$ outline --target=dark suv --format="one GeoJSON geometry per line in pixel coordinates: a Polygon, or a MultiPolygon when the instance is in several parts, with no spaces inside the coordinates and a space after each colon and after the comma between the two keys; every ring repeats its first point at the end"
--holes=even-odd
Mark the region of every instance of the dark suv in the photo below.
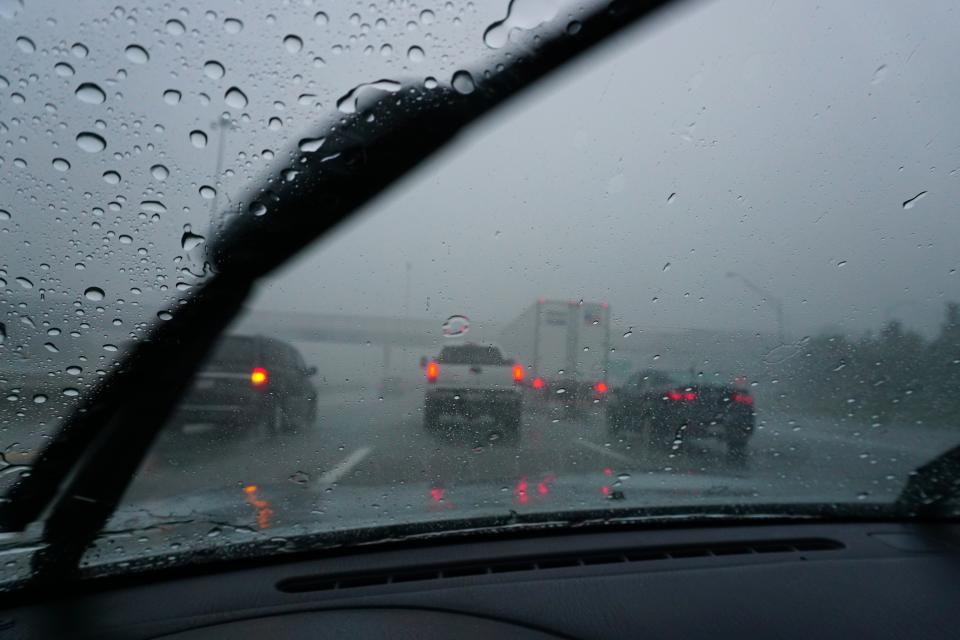
{"type": "Polygon", "coordinates": [[[297,348],[279,340],[258,336],[231,335],[222,338],[195,377],[189,392],[177,408],[176,429],[185,433],[228,429],[236,433],[251,432],[270,435],[307,428],[315,422],[317,391],[310,379],[316,372],[316,367],[307,367],[297,348]]]}

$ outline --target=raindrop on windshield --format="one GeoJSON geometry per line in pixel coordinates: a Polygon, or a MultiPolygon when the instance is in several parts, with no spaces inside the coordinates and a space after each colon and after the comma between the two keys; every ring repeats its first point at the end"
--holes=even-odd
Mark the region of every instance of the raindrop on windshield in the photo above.
{"type": "Polygon", "coordinates": [[[632,327],[631,327],[623,334],[622,338],[628,338],[632,336],[633,334],[632,327]]]}
{"type": "Polygon", "coordinates": [[[102,176],[105,182],[109,184],[114,185],[121,183],[121,176],[118,172],[114,171],[105,171],[102,176]]]}
{"type": "Polygon", "coordinates": [[[14,278],[19,285],[25,289],[32,289],[34,285],[32,281],[27,278],[23,277],[14,278]]]}
{"type": "Polygon", "coordinates": [[[298,53],[303,48],[303,42],[301,38],[293,34],[289,34],[283,38],[283,43],[287,51],[292,54],[298,53]]]}
{"type": "Polygon", "coordinates": [[[115,352],[119,349],[116,345],[110,344],[104,344],[102,348],[106,351],[111,352],[115,352]]]}
{"type": "Polygon", "coordinates": [[[104,138],[92,132],[82,132],[76,136],[76,142],[81,149],[87,152],[94,153],[102,151],[106,148],[106,142],[104,138]]]}
{"type": "Polygon", "coordinates": [[[74,75],[75,71],[73,67],[69,64],[64,62],[59,62],[53,67],[58,76],[65,77],[69,77],[74,75]]]}
{"type": "Polygon", "coordinates": [[[142,210],[153,213],[164,213],[167,211],[166,207],[163,203],[159,201],[148,200],[146,201],[142,201],[140,204],[142,210]]]}
{"type": "Polygon", "coordinates": [[[44,344],[44,346],[47,350],[53,353],[59,353],[59,350],[56,346],[56,345],[51,342],[48,342],[44,344]]]}
{"type": "Polygon", "coordinates": [[[160,164],[156,164],[151,167],[150,171],[153,178],[159,181],[164,181],[169,175],[169,171],[166,166],[160,164]]]}
{"type": "Polygon", "coordinates": [[[253,201],[249,207],[249,211],[255,216],[264,216],[267,212],[267,207],[263,203],[258,201],[253,201]]]}
{"type": "Polygon", "coordinates": [[[328,16],[325,12],[321,11],[314,14],[314,22],[319,26],[324,26],[328,24],[329,20],[328,16]]]}
{"type": "Polygon", "coordinates": [[[168,321],[172,319],[172,315],[169,311],[163,310],[157,313],[157,318],[163,321],[168,321]]]}
{"type": "Polygon", "coordinates": [[[213,199],[216,195],[216,190],[212,187],[208,185],[202,185],[199,189],[199,194],[205,199],[213,199]]]}
{"type": "Polygon", "coordinates": [[[418,46],[412,46],[408,49],[407,56],[411,62],[418,63],[424,60],[425,56],[424,50],[418,46]]]}
{"type": "Polygon", "coordinates": [[[921,191],[921,192],[909,199],[903,202],[902,205],[903,209],[908,210],[913,208],[920,200],[926,196],[927,191],[921,191]]]}
{"type": "Polygon", "coordinates": [[[503,47],[507,42],[513,29],[530,30],[553,18],[557,10],[556,3],[552,0],[511,0],[506,16],[503,20],[490,25],[483,35],[484,42],[488,47],[496,49],[503,47]]]}
{"type": "Polygon", "coordinates": [[[4,221],[9,220],[11,219],[11,215],[8,211],[1,209],[0,210],[0,221],[4,221]]]}
{"type": "Polygon", "coordinates": [[[669,204],[675,201],[677,194],[673,191],[668,197],[666,201],[669,204]]]}
{"type": "Polygon", "coordinates": [[[241,32],[244,26],[242,21],[238,19],[232,18],[228,18],[224,20],[224,28],[226,32],[232,34],[236,34],[241,32]]]}
{"type": "Polygon", "coordinates": [[[671,263],[669,262],[666,262],[662,268],[662,271],[665,272],[669,271],[671,267],[671,263]]]}
{"type": "Polygon", "coordinates": [[[104,102],[106,98],[105,92],[97,85],[93,83],[81,83],[75,91],[76,97],[82,102],[89,104],[100,104],[104,102]]]}
{"type": "Polygon", "coordinates": [[[465,95],[471,94],[475,89],[475,84],[472,76],[468,71],[460,70],[455,72],[452,78],[452,87],[458,92],[465,95]]]}
{"type": "Polygon", "coordinates": [[[182,95],[180,91],[172,89],[169,89],[163,92],[163,98],[165,103],[172,106],[179,104],[181,100],[182,95]]]}
{"type": "Polygon", "coordinates": [[[575,35],[581,31],[582,27],[582,23],[575,20],[570,22],[567,26],[566,31],[568,35],[575,35]]]}
{"type": "Polygon", "coordinates": [[[355,113],[358,107],[358,101],[361,92],[367,89],[374,89],[393,93],[399,91],[402,86],[398,82],[384,79],[369,83],[360,84],[355,87],[338,99],[336,105],[341,112],[350,114],[355,113]]]}
{"type": "Polygon", "coordinates": [[[79,390],[75,388],[67,387],[62,390],[63,395],[70,397],[75,397],[79,396],[79,390]]]}
{"type": "Polygon", "coordinates": [[[22,52],[27,53],[32,53],[37,49],[33,41],[27,37],[21,36],[16,39],[16,43],[18,47],[22,52]]]}
{"type": "Polygon", "coordinates": [[[61,171],[68,171],[71,167],[70,163],[64,158],[54,158],[52,161],[52,165],[56,170],[61,171]]]}
{"type": "Polygon", "coordinates": [[[293,483],[302,486],[307,484],[310,480],[310,476],[305,472],[298,470],[289,476],[289,480],[293,483]]]}
{"type": "Polygon", "coordinates": [[[847,265],[847,261],[846,260],[842,260],[838,262],[837,262],[836,266],[839,268],[844,267],[847,265]]]}
{"type": "Polygon", "coordinates": [[[33,402],[37,404],[45,404],[48,398],[45,394],[38,393],[33,396],[33,402]]]}
{"type": "Polygon", "coordinates": [[[304,138],[299,141],[299,148],[301,152],[311,153],[317,151],[325,142],[325,137],[320,137],[318,138],[304,138]]]}
{"type": "Polygon", "coordinates": [[[171,35],[182,35],[185,31],[185,27],[183,23],[178,20],[174,19],[170,19],[165,23],[166,31],[171,35]]]}
{"type": "Polygon", "coordinates": [[[884,79],[886,75],[887,71],[887,67],[885,64],[881,64],[875,71],[871,80],[871,84],[876,85],[881,83],[884,79]]]}
{"type": "Polygon", "coordinates": [[[70,366],[66,367],[65,371],[69,374],[74,376],[82,374],[82,368],[75,365],[70,366]]]}
{"type": "Polygon", "coordinates": [[[245,94],[238,87],[231,87],[226,92],[224,96],[225,103],[231,108],[240,109],[244,108],[248,105],[248,100],[245,94]]]}
{"type": "Polygon", "coordinates": [[[444,337],[453,337],[465,334],[469,329],[469,319],[463,315],[453,315],[448,318],[441,327],[441,332],[444,337]]]}
{"type": "Polygon", "coordinates": [[[87,47],[81,43],[78,42],[73,44],[70,49],[72,54],[77,58],[83,59],[87,56],[89,51],[87,47]]]}
{"type": "Polygon", "coordinates": [[[103,300],[105,296],[105,292],[101,288],[95,287],[88,287],[84,292],[84,297],[89,300],[94,301],[99,301],[103,300]]]}
{"type": "Polygon", "coordinates": [[[199,130],[192,130],[189,135],[190,140],[193,146],[197,148],[204,148],[207,143],[207,135],[203,131],[199,130]]]}
{"type": "Polygon", "coordinates": [[[143,47],[134,44],[126,47],[125,52],[127,59],[136,64],[143,64],[149,61],[149,54],[143,47]]]}
{"type": "Polygon", "coordinates": [[[203,69],[206,76],[212,79],[221,79],[225,74],[225,69],[223,65],[217,61],[211,60],[204,63],[203,69]]]}

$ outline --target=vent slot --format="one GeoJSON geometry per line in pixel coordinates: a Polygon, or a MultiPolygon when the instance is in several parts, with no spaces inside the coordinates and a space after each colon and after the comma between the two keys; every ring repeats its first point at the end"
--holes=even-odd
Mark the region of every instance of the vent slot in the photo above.
{"type": "Polygon", "coordinates": [[[569,568],[575,567],[722,556],[762,554],[766,555],[837,550],[845,548],[843,544],[835,540],[816,538],[815,539],[781,540],[654,547],[617,551],[606,551],[593,554],[573,554],[515,559],[508,562],[472,563],[453,564],[431,567],[400,568],[392,571],[355,573],[323,576],[308,576],[285,579],[276,584],[279,590],[288,593],[340,590],[389,584],[416,582],[496,574],[569,568]]]}

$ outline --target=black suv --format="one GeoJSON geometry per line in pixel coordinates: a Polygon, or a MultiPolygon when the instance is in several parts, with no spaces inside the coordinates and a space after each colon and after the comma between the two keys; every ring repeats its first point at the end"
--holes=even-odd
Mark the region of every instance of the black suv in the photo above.
{"type": "Polygon", "coordinates": [[[231,335],[222,338],[195,377],[189,392],[178,406],[175,427],[183,433],[209,431],[212,427],[221,432],[227,429],[235,433],[250,432],[271,435],[307,428],[315,422],[317,391],[310,378],[316,373],[316,367],[308,367],[297,349],[279,340],[258,336],[231,335]]]}

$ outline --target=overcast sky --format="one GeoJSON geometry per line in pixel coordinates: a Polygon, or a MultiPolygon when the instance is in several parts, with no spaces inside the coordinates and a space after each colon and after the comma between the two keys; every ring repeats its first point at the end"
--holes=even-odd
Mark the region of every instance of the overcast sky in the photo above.
{"type": "Polygon", "coordinates": [[[694,4],[631,32],[478,125],[457,145],[307,254],[268,287],[257,306],[401,316],[404,310],[405,264],[411,263],[410,315],[438,319],[460,312],[478,321],[506,322],[539,296],[606,301],[612,305],[617,327],[674,328],[691,327],[774,331],[773,312],[742,281],[725,276],[733,270],[782,299],[790,335],[798,337],[829,325],[860,331],[895,316],[928,331],[939,324],[944,300],[960,299],[957,202],[960,191],[960,130],[955,122],[960,95],[959,18],[952,3],[926,3],[922,12],[892,3],[749,3],[694,4]],[[906,210],[902,203],[922,192],[927,194],[906,210]]]}

